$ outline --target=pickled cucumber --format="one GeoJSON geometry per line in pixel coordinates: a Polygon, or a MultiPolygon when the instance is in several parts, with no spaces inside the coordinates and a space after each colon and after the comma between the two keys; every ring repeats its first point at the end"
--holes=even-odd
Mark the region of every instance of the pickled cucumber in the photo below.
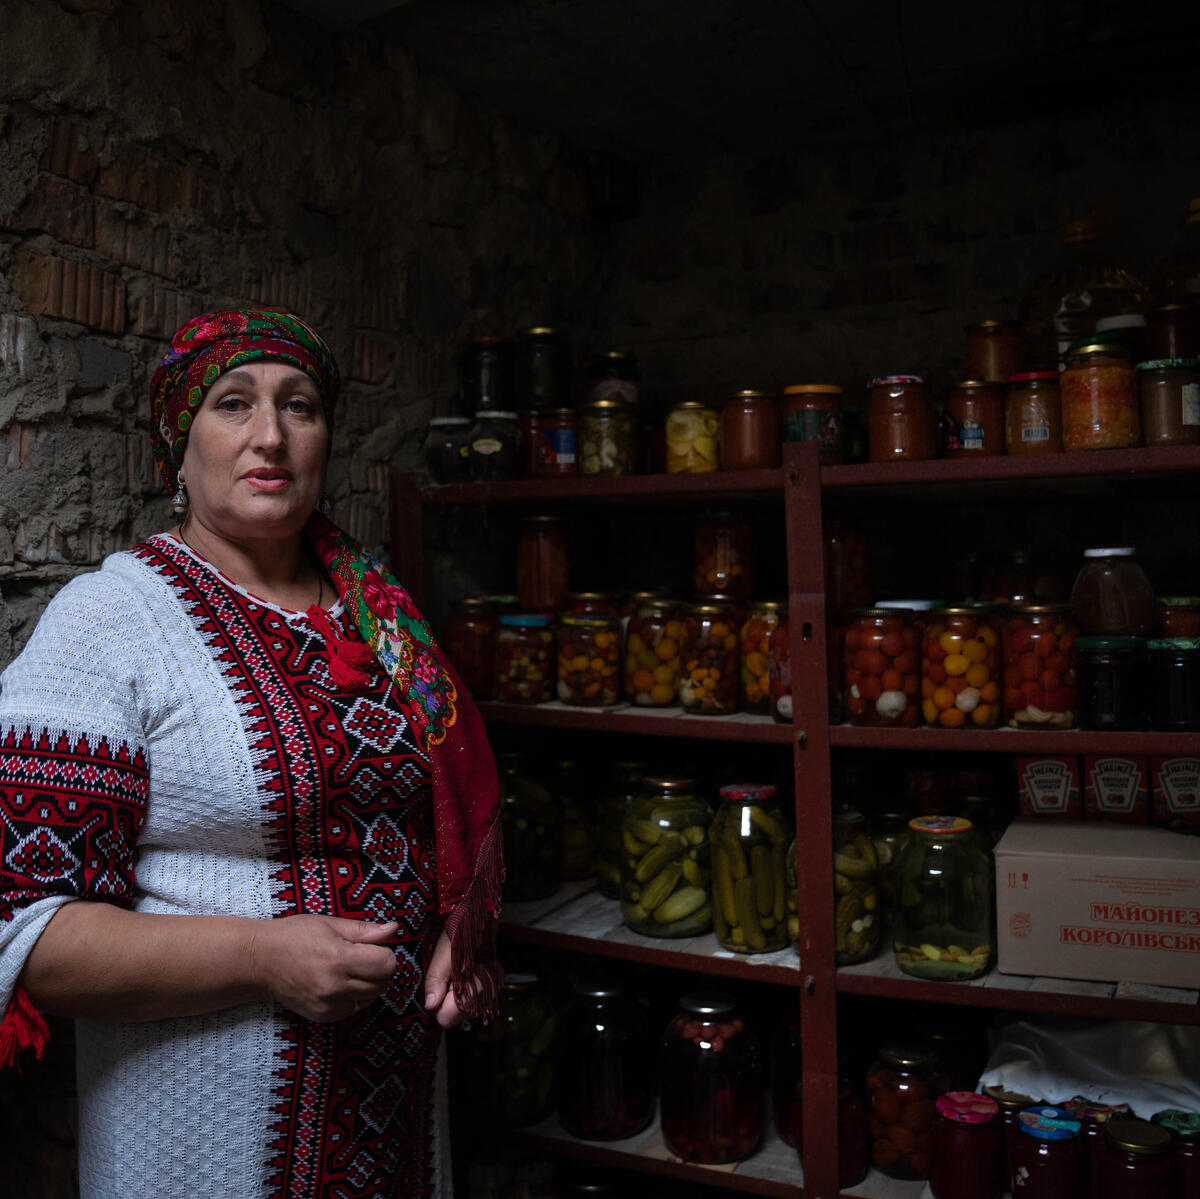
{"type": "Polygon", "coordinates": [[[664,834],[659,844],[642,856],[635,870],[635,876],[639,882],[646,882],[661,871],[667,864],[682,855],[686,846],[683,838],[676,833],[669,832],[664,834]]]}
{"type": "Polygon", "coordinates": [[[708,903],[708,893],[702,889],[693,886],[680,889],[665,902],[652,910],[653,918],[660,923],[670,923],[682,920],[695,912],[708,903]]]}
{"type": "Polygon", "coordinates": [[[751,849],[751,875],[754,880],[757,912],[760,917],[770,915],[774,908],[775,882],[773,873],[770,848],[759,844],[751,849]]]}
{"type": "Polygon", "coordinates": [[[682,866],[675,861],[665,866],[644,888],[639,902],[644,911],[653,912],[666,900],[682,876],[682,866]]]}

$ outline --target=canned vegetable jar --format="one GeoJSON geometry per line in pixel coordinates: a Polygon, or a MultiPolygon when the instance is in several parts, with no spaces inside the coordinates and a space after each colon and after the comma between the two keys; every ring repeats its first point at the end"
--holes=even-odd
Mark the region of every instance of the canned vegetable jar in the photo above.
{"type": "Polygon", "coordinates": [[[740,659],[741,701],[743,710],[762,715],[771,714],[772,706],[770,691],[770,663],[769,659],[770,639],[780,623],[783,601],[760,601],[749,604],[747,617],[740,630],[740,659]]]}
{"type": "Polygon", "coordinates": [[[637,461],[637,448],[633,407],[621,398],[592,399],[583,409],[580,416],[579,450],[580,456],[580,473],[586,476],[626,476],[636,473],[637,461]]]}
{"type": "Polygon", "coordinates": [[[1013,608],[1002,634],[1003,655],[1004,713],[1006,723],[1012,728],[1046,728],[1065,729],[1074,727],[1076,706],[1075,631],[1066,605],[1040,605],[1013,608]]]}
{"type": "Polygon", "coordinates": [[[933,1051],[920,1044],[895,1043],[881,1048],[879,1060],[871,1067],[867,1077],[867,1108],[871,1145],[871,1159],[876,1168],[893,1178],[908,1180],[928,1179],[932,1163],[933,1130],[937,1118],[936,1099],[948,1089],[946,1077],[938,1070],[933,1051]]]}
{"type": "Polygon", "coordinates": [[[921,691],[924,717],[927,724],[948,728],[993,728],[998,722],[1000,713],[999,656],[999,638],[987,610],[980,608],[947,608],[931,613],[923,638],[921,691]]]}
{"type": "Polygon", "coordinates": [[[619,622],[615,616],[601,617],[565,615],[557,629],[557,697],[564,703],[583,706],[607,706],[617,703],[619,698],[619,622]]]}
{"type": "Polygon", "coordinates": [[[695,603],[687,608],[684,620],[683,669],[678,688],[679,702],[685,712],[698,715],[721,715],[736,712],[738,705],[739,677],[737,625],[737,612],[731,603],[695,603]]]}
{"type": "Polygon", "coordinates": [[[562,813],[548,789],[529,774],[520,756],[515,754],[506,754],[499,757],[500,789],[499,806],[507,869],[503,893],[506,901],[525,902],[545,898],[554,894],[561,884],[562,832],[562,813]]]}
{"type": "Polygon", "coordinates": [[[899,610],[859,609],[845,635],[843,658],[846,714],[851,724],[870,727],[891,726],[915,727],[919,719],[918,701],[921,682],[919,641],[910,613],[899,610]]]}
{"type": "Polygon", "coordinates": [[[678,605],[667,598],[644,599],[630,619],[626,631],[623,688],[625,698],[640,706],[661,707],[675,704],[682,667],[682,641],[684,628],[678,605]]]}
{"type": "Polygon", "coordinates": [[[833,847],[835,922],[835,960],[838,965],[849,965],[868,959],[877,948],[881,925],[878,857],[862,812],[844,808],[836,816],[833,847]]]}
{"type": "Polygon", "coordinates": [[[1063,425],[1063,441],[1065,450],[1122,448],[1140,445],[1141,439],[1138,386],[1136,372],[1119,343],[1084,340],[1070,347],[1060,381],[1063,425]]]}
{"type": "Polygon", "coordinates": [[[446,654],[473,698],[487,701],[493,698],[498,628],[498,616],[494,605],[487,598],[473,597],[464,600],[451,608],[442,630],[442,644],[446,654]]]}
{"type": "Polygon", "coordinates": [[[668,473],[703,473],[717,470],[720,462],[721,418],[717,410],[698,401],[685,401],[676,405],[668,415],[665,428],[666,450],[666,464],[668,473]]]}
{"type": "Polygon", "coordinates": [[[552,700],[556,678],[555,639],[551,616],[544,614],[502,614],[499,619],[496,653],[495,690],[497,700],[512,703],[542,703],[552,700]]]}

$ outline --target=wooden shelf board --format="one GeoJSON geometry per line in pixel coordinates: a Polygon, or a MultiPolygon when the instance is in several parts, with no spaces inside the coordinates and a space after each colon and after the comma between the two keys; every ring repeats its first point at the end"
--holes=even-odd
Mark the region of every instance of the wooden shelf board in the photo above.
{"type": "Polygon", "coordinates": [[[920,980],[903,973],[890,952],[882,952],[868,962],[838,968],[835,978],[838,992],[914,1001],[1027,1011],[1077,1014],[1102,1019],[1146,1020],[1186,1025],[1200,1025],[1200,991],[1125,983],[1097,982],[1003,974],[993,969],[980,978],[969,982],[940,982],[920,980]]]}
{"type": "Polygon", "coordinates": [[[480,702],[479,709],[485,720],[494,723],[528,725],[573,730],[671,737],[790,744],[794,736],[792,726],[775,722],[771,717],[742,713],[725,716],[688,716],[679,708],[641,708],[627,703],[607,708],[583,708],[555,702],[528,705],[493,702],[480,702]]]}
{"type": "Polygon", "coordinates": [[[1081,730],[1044,731],[1003,728],[988,730],[953,730],[937,728],[866,728],[843,724],[829,729],[830,745],[836,748],[881,749],[905,749],[917,751],[997,752],[1016,754],[1127,753],[1145,755],[1200,754],[1200,733],[1120,732],[1109,733],[1081,730]]]}
{"type": "Polygon", "coordinates": [[[643,1132],[624,1140],[607,1142],[586,1141],[569,1135],[554,1116],[540,1124],[517,1132],[515,1137],[541,1151],[584,1159],[605,1165],[683,1179],[694,1183],[784,1199],[801,1199],[803,1176],[796,1151],[780,1139],[769,1124],[759,1149],[744,1161],[721,1165],[703,1165],[685,1162],[671,1154],[665,1145],[656,1120],[643,1132]]]}
{"type": "Polygon", "coordinates": [[[872,1168],[862,1183],[841,1192],[842,1199],[923,1199],[932,1199],[932,1193],[926,1181],[907,1181],[894,1179],[872,1168]]]}
{"type": "Polygon", "coordinates": [[[549,899],[527,903],[506,903],[501,919],[501,932],[506,938],[595,955],[599,955],[681,970],[796,987],[799,983],[798,959],[790,946],[774,953],[747,955],[734,954],[719,946],[713,934],[675,940],[646,937],[629,929],[622,921],[619,902],[605,897],[589,883],[568,883],[549,899]]]}

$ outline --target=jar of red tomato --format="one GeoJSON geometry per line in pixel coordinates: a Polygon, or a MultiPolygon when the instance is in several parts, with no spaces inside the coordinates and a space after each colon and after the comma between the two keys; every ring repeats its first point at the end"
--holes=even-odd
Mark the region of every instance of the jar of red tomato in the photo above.
{"type": "Polygon", "coordinates": [[[1135,370],[1119,343],[1084,340],[1070,347],[1060,382],[1064,446],[1065,450],[1122,448],[1140,445],[1141,439],[1138,384],[1135,370]]]}
{"type": "Polygon", "coordinates": [[[1084,1182],[1084,1145],[1080,1137],[1080,1122],[1064,1109],[1051,1106],[1033,1106],[1018,1115],[1018,1134],[1013,1140],[1010,1160],[1013,1182],[1013,1194],[1025,1199],[1085,1199],[1084,1182]]]}
{"type": "Polygon", "coordinates": [[[946,1078],[937,1070],[934,1052],[922,1046],[898,1043],[885,1047],[867,1077],[867,1106],[872,1162],[879,1170],[893,1178],[912,1180],[928,1178],[932,1163],[933,1130],[937,1116],[936,1099],[947,1090],[946,1078]]]}
{"type": "Polygon", "coordinates": [[[945,397],[944,408],[948,421],[946,456],[952,458],[971,458],[1004,454],[1005,399],[1003,390],[999,384],[976,380],[968,380],[958,384],[945,397]]]}
{"type": "Polygon", "coordinates": [[[1176,1191],[1176,1162],[1169,1131],[1149,1121],[1125,1118],[1113,1118],[1104,1125],[1103,1140],[1093,1165],[1093,1181],[1092,1192],[1094,1199],[1169,1199],[1176,1191]]]}
{"type": "Polygon", "coordinates": [[[519,703],[538,703],[550,701],[554,693],[555,675],[555,639],[551,616],[544,614],[507,614],[500,616],[496,656],[495,686],[496,698],[502,702],[519,703]]]}
{"type": "Polygon", "coordinates": [[[791,723],[793,709],[790,673],[790,638],[786,611],[781,611],[779,621],[769,639],[769,684],[771,713],[775,721],[781,723],[791,723]]]}
{"type": "Polygon", "coordinates": [[[567,593],[564,615],[592,617],[618,617],[618,600],[614,594],[606,592],[590,592],[580,591],[567,593]]]}
{"type": "Polygon", "coordinates": [[[695,535],[694,583],[697,594],[703,596],[718,594],[744,600],[752,592],[754,579],[752,530],[748,522],[728,512],[719,512],[702,519],[697,525],[695,535]]]}
{"type": "Polygon", "coordinates": [[[913,727],[919,722],[918,697],[920,689],[920,664],[918,638],[909,612],[868,608],[857,611],[845,637],[843,658],[846,714],[851,724],[874,727],[885,726],[913,727]]]}
{"type": "Polygon", "coordinates": [[[626,629],[623,680],[623,692],[626,699],[640,706],[662,707],[675,704],[682,665],[681,652],[683,625],[678,604],[668,598],[648,596],[641,600],[626,629]]]}
{"type": "Polygon", "coordinates": [[[934,1131],[930,1178],[930,1188],[934,1199],[994,1199],[1003,1145],[998,1106],[992,1099],[973,1092],[956,1091],[943,1094],[936,1101],[938,1116],[934,1131]]]}
{"type": "Polygon", "coordinates": [[[563,617],[557,631],[557,695],[562,702],[582,706],[605,706],[617,703],[619,696],[619,624],[615,617],[590,617],[569,615],[563,617]]]}
{"type": "Polygon", "coordinates": [[[999,655],[999,638],[987,608],[975,608],[948,608],[932,613],[923,638],[921,690],[925,723],[946,728],[993,728],[1000,716],[999,655]]]}
{"type": "Polygon", "coordinates": [[[839,1080],[838,1101],[838,1189],[845,1189],[856,1185],[866,1177],[868,1166],[868,1145],[867,1122],[862,1102],[850,1081],[844,1078],[839,1080]]]}
{"type": "Polygon", "coordinates": [[[871,584],[867,540],[861,530],[836,519],[826,523],[824,539],[826,602],[827,608],[835,620],[844,620],[853,609],[865,607],[870,604],[871,584]]]}
{"type": "Polygon", "coordinates": [[[493,696],[498,619],[494,606],[484,597],[472,597],[464,600],[450,610],[443,627],[442,647],[472,697],[478,700],[490,700],[493,696]]]}
{"type": "Polygon", "coordinates": [[[921,375],[895,375],[872,379],[868,385],[868,442],[869,460],[874,463],[902,460],[927,459],[935,456],[934,411],[927,383],[921,375]]]}
{"type": "Polygon", "coordinates": [[[1074,727],[1076,703],[1075,643],[1076,633],[1066,605],[1036,605],[1012,609],[1002,635],[1004,671],[1004,717],[1010,728],[1065,729],[1074,727]]]}
{"type": "Polygon", "coordinates": [[[781,601],[758,601],[750,604],[740,631],[740,657],[741,703],[744,711],[767,716],[771,711],[769,653],[770,637],[779,624],[781,612],[784,606],[781,601]]]}
{"type": "Polygon", "coordinates": [[[568,553],[565,529],[558,518],[546,515],[525,518],[518,540],[517,567],[518,598],[521,608],[530,612],[556,612],[562,610],[566,600],[568,584],[568,553]]]}

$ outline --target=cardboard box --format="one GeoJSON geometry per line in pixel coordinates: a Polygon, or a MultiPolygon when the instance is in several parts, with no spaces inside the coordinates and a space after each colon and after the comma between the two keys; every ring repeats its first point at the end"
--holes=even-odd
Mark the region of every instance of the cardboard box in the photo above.
{"type": "Polygon", "coordinates": [[[1139,756],[1109,754],[1105,755],[1085,755],[1083,762],[1085,818],[1108,820],[1120,823],[1145,825],[1151,823],[1151,810],[1147,759],[1139,756]]]}
{"type": "Polygon", "coordinates": [[[1017,772],[1020,815],[1024,817],[1047,816],[1075,820],[1083,819],[1084,809],[1080,780],[1078,756],[1017,757],[1015,763],[1017,772]]]}
{"type": "Polygon", "coordinates": [[[1155,824],[1181,831],[1200,832],[1200,757],[1156,757],[1149,759],[1155,824]]]}
{"type": "Polygon", "coordinates": [[[1013,822],[995,848],[998,968],[1005,973],[1196,988],[1200,983],[1200,839],[1157,828],[1139,828],[1105,822],[1086,823],[1035,820],[1013,822]]]}

